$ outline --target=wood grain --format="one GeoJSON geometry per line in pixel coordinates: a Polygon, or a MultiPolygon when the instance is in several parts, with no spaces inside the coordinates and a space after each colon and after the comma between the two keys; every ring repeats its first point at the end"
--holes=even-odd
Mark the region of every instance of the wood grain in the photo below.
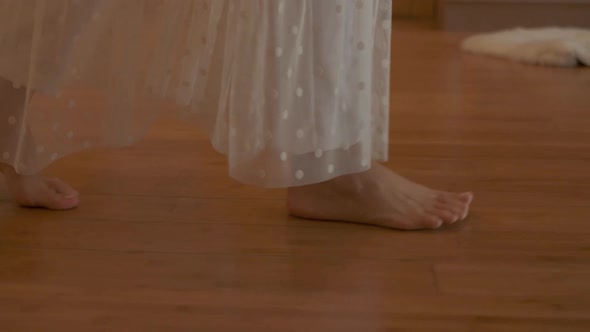
{"type": "Polygon", "coordinates": [[[396,22],[393,50],[391,129],[391,159],[388,165],[405,175],[429,185],[452,190],[475,190],[476,198],[471,217],[464,223],[440,231],[407,233],[355,225],[297,220],[286,215],[283,190],[266,190],[245,186],[228,179],[223,158],[212,151],[202,133],[167,119],[158,124],[146,140],[128,149],[85,152],[60,161],[47,171],[74,183],[84,195],[81,208],[61,213],[20,209],[7,202],[0,202],[0,330],[5,331],[405,331],[515,331],[588,331],[590,327],[590,156],[590,71],[582,69],[548,69],[461,53],[457,45],[464,36],[396,22]]]}

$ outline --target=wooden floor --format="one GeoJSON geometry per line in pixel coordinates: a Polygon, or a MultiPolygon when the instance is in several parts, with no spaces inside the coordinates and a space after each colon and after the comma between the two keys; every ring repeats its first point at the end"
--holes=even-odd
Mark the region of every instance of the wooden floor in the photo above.
{"type": "Polygon", "coordinates": [[[477,194],[470,220],[447,230],[408,233],[354,225],[296,220],[285,215],[283,192],[243,186],[227,178],[223,158],[211,151],[205,138],[190,128],[163,121],[143,143],[129,149],[87,152],[58,162],[48,171],[73,183],[84,193],[82,207],[69,213],[20,209],[7,202],[0,202],[0,331],[299,331],[454,331],[590,331],[590,70],[538,68],[461,53],[457,47],[462,36],[399,26],[394,36],[390,166],[405,175],[431,186],[453,190],[472,190],[477,194]]]}

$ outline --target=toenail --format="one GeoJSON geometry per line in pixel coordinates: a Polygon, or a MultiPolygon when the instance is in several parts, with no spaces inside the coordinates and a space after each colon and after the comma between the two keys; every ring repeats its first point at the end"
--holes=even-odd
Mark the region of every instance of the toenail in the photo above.
{"type": "Polygon", "coordinates": [[[438,229],[442,227],[444,224],[444,222],[440,219],[434,221],[435,223],[434,227],[432,228],[437,229],[438,229]]]}

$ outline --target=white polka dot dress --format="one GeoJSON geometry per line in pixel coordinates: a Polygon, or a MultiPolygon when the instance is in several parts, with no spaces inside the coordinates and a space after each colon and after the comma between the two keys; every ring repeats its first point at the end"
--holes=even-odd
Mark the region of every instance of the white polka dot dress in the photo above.
{"type": "Polygon", "coordinates": [[[338,176],[369,170],[373,161],[385,161],[388,154],[388,131],[391,0],[12,0],[0,0],[0,77],[28,91],[33,97],[21,107],[0,109],[0,162],[10,164],[23,174],[35,173],[52,162],[74,152],[94,147],[113,147],[129,145],[141,139],[146,130],[162,115],[174,114],[184,121],[202,125],[207,129],[214,148],[227,156],[230,175],[241,182],[268,187],[288,187],[322,182],[338,176]]]}

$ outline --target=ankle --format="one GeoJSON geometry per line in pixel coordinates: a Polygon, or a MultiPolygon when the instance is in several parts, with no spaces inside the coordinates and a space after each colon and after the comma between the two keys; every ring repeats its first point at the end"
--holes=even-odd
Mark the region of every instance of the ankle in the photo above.
{"type": "Polygon", "coordinates": [[[1,173],[5,176],[10,176],[16,174],[16,173],[15,169],[11,166],[7,164],[3,163],[0,163],[0,173],[1,173]]]}
{"type": "Polygon", "coordinates": [[[361,175],[357,174],[350,175],[346,175],[334,178],[327,181],[309,185],[288,188],[287,195],[288,199],[307,200],[312,197],[323,196],[330,197],[335,195],[349,197],[356,197],[361,193],[365,191],[367,185],[361,175]]]}

